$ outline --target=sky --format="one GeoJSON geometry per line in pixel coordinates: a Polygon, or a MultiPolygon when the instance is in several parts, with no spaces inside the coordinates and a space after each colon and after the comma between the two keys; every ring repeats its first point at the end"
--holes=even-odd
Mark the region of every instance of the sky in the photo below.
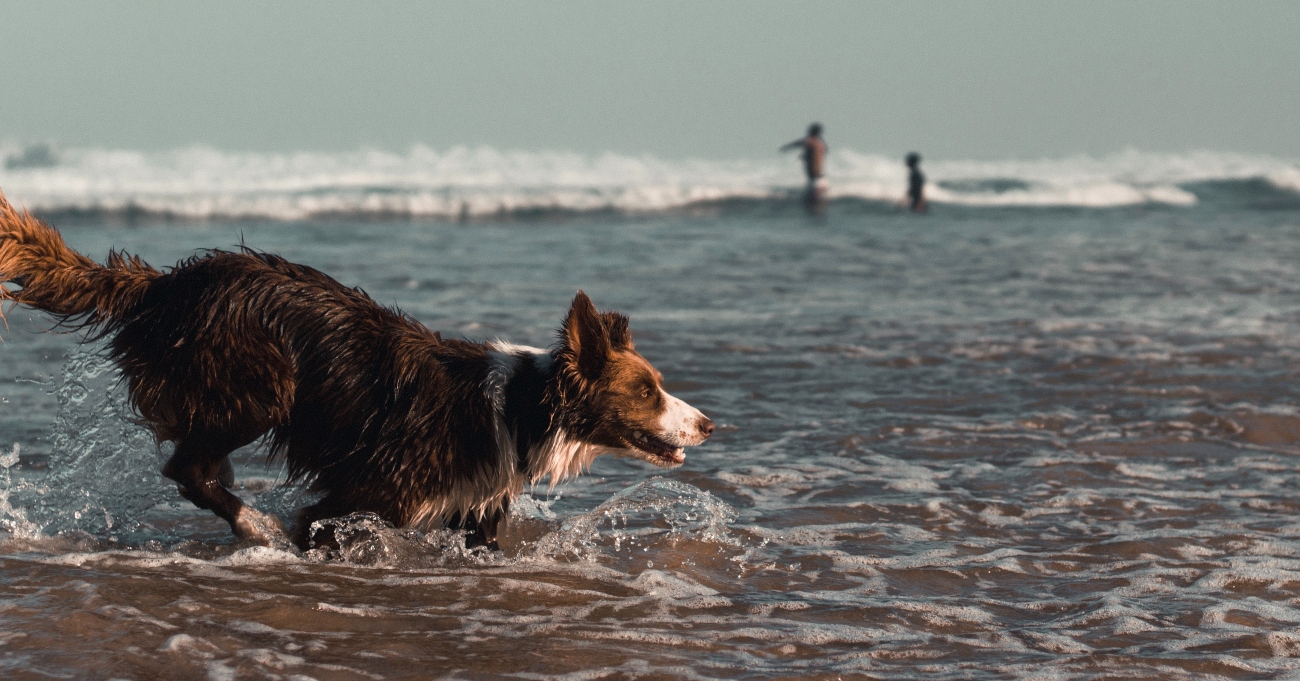
{"type": "Polygon", "coordinates": [[[916,148],[932,159],[1054,158],[1135,149],[1152,152],[1223,151],[1300,158],[1300,2],[1098,1],[870,2],[718,0],[707,2],[372,2],[225,0],[221,3],[0,1],[0,141],[147,150],[206,145],[233,151],[342,151],[368,147],[398,151],[420,143],[438,149],[460,146],[717,159],[764,158],[815,120],[824,123],[830,147],[897,155],[916,148]]]}

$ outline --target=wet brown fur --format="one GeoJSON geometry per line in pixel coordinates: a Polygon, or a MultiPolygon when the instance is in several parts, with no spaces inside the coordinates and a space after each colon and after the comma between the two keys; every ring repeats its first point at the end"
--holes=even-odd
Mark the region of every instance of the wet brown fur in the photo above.
{"type": "MultiPolygon", "coordinates": [[[[491,346],[443,338],[399,311],[380,306],[359,289],[347,288],[317,270],[252,250],[205,252],[163,272],[115,251],[102,266],[68,248],[56,229],[9,204],[0,193],[0,280],[17,283],[21,290],[0,289],[0,298],[48,311],[60,322],[109,339],[109,354],[122,371],[132,405],[159,440],[177,443],[163,473],[177,482],[181,495],[229,521],[237,535],[266,541],[264,519],[227,490],[228,453],[267,434],[270,454],[285,458],[291,480],[309,481],[325,498],[300,514],[294,540],[306,547],[312,521],[359,511],[373,512],[398,526],[435,521],[471,529],[470,543],[494,544],[496,527],[521,484],[555,472],[541,444],[561,434],[594,447],[627,448],[631,429],[649,428],[662,395],[659,373],[634,350],[626,316],[599,312],[580,291],[566,317],[547,372],[522,359],[502,396],[504,406],[494,406],[483,390],[491,346]],[[516,449],[503,464],[494,418],[498,414],[516,449]]],[[[706,438],[713,425],[700,416],[699,430],[706,438]]]]}

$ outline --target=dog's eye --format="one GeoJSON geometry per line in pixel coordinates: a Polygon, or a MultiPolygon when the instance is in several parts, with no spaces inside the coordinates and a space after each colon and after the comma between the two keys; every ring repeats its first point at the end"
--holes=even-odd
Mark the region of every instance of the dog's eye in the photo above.
{"type": "Polygon", "coordinates": [[[640,397],[643,399],[648,399],[651,397],[652,393],[651,389],[647,388],[643,388],[640,393],[640,397]]]}

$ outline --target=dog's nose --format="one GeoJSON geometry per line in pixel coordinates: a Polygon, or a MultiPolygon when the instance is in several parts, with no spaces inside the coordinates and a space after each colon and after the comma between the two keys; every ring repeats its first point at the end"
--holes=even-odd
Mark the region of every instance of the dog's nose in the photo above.
{"type": "Polygon", "coordinates": [[[698,424],[698,430],[705,438],[709,437],[715,430],[715,426],[713,422],[706,417],[702,417],[698,424]]]}

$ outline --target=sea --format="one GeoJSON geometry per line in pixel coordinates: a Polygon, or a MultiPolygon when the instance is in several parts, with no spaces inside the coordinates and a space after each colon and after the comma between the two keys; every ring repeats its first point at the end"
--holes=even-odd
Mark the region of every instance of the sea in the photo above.
{"type": "MultiPolygon", "coordinates": [[[[466,550],[457,531],[414,532],[362,515],[333,520],[340,550],[326,552],[239,543],[212,514],[192,508],[158,472],[170,449],[138,423],[102,345],[23,307],[6,307],[0,346],[0,677],[8,679],[572,679],[1300,679],[1300,160],[1214,152],[984,161],[926,159],[928,213],[904,211],[905,168],[897,157],[833,150],[823,202],[806,203],[794,158],[725,161],[464,148],[276,154],[194,148],[154,151],[6,146],[0,181],[7,198],[58,225],[69,245],[101,261],[114,248],[164,268],[211,249],[262,249],[317,268],[451,337],[549,346],[576,290],[630,316],[637,347],[664,375],[666,388],[711,416],[718,431],[674,470],[606,456],[578,479],[526,488],[507,521],[499,551],[466,550]]],[[[254,506],[287,519],[310,500],[256,444],[236,453],[237,493],[254,506]]]]}

